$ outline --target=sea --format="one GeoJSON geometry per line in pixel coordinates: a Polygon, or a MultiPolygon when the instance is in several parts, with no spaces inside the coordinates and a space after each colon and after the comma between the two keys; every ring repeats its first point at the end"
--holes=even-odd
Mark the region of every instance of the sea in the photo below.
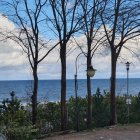
{"type": "MultiPolygon", "coordinates": [[[[10,94],[13,90],[15,92],[15,96],[21,100],[21,102],[22,102],[26,103],[30,101],[30,98],[32,93],[33,81],[31,80],[20,80],[16,81],[15,80],[11,81],[0,81],[0,101],[3,101],[3,99],[11,98],[10,95],[10,94]]],[[[41,80],[39,81],[38,96],[38,102],[42,102],[51,101],[51,102],[60,101],[61,93],[61,87],[60,80],[41,80]]],[[[92,94],[95,94],[98,87],[99,88],[102,95],[104,93],[104,91],[109,92],[110,86],[110,80],[108,79],[93,79],[91,80],[92,94]]],[[[133,95],[137,95],[140,91],[140,78],[133,78],[129,79],[129,86],[128,84],[129,90],[129,94],[133,95]]],[[[117,79],[116,82],[116,95],[120,96],[126,94],[127,92],[127,80],[125,79],[117,79]]],[[[78,96],[82,97],[86,97],[87,93],[86,86],[86,79],[78,79],[78,96]]],[[[74,79],[70,79],[72,80],[67,80],[67,98],[68,100],[71,96],[75,97],[75,86],[74,79]]]]}

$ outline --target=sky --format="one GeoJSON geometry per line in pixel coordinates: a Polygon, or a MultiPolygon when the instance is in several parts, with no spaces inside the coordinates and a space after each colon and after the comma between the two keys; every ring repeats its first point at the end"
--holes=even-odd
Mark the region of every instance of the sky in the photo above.
{"type": "MultiPolygon", "coordinates": [[[[31,69],[26,56],[22,50],[20,46],[19,46],[14,42],[10,40],[6,40],[8,41],[0,41],[0,80],[28,80],[32,79],[32,74],[31,69]]],[[[59,53],[57,49],[56,48],[39,66],[38,72],[39,78],[40,80],[59,79],[61,78],[61,65],[59,57],[59,53]]],[[[128,51],[123,49],[121,55],[121,56],[117,64],[117,78],[126,78],[126,68],[125,64],[128,60],[131,64],[130,65],[130,77],[133,78],[140,78],[140,62],[139,58],[133,55],[128,51]]],[[[110,73],[111,69],[110,64],[110,54],[109,50],[105,51],[104,49],[105,52],[101,54],[98,52],[95,54],[92,60],[92,64],[96,71],[95,75],[92,79],[99,79],[110,78],[110,73]]],[[[81,51],[79,50],[75,50],[75,51],[68,55],[67,58],[67,79],[74,79],[75,69],[75,61],[77,54],[81,51]]],[[[78,69],[78,78],[81,79],[86,79],[86,59],[82,56],[80,57],[79,57],[77,65],[78,69]]],[[[0,29],[3,30],[8,30],[6,31],[12,30],[15,28],[13,23],[7,18],[3,17],[0,13],[0,29]]],[[[140,55],[140,40],[138,37],[137,41],[132,40],[128,42],[127,43],[126,45],[132,48],[133,47],[135,52],[140,55]]],[[[80,36],[77,38],[79,42],[85,42],[84,36],[80,36]]],[[[2,39],[0,36],[0,40],[2,39]]]]}

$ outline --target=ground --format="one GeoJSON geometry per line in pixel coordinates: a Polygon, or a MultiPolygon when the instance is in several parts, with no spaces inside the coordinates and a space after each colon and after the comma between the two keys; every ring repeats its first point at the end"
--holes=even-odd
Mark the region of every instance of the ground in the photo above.
{"type": "Polygon", "coordinates": [[[109,127],[98,129],[93,129],[92,131],[84,132],[74,133],[62,135],[60,135],[48,137],[45,139],[42,140],[140,140],[140,124],[132,124],[130,125],[120,125],[109,127]]]}

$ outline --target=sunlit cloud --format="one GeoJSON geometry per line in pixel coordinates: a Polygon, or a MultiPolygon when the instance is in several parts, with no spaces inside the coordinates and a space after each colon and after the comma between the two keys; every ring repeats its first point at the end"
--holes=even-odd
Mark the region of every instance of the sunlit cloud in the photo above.
{"type": "MultiPolygon", "coordinates": [[[[0,80],[21,79],[28,79],[26,80],[32,79],[32,74],[30,66],[28,62],[28,58],[27,57],[22,50],[22,48],[12,40],[6,40],[4,41],[0,41],[0,80]]],[[[131,51],[128,49],[122,49],[122,51],[119,59],[117,64],[117,77],[121,78],[122,77],[126,77],[126,69],[125,64],[126,60],[131,62],[130,71],[130,76],[133,77],[140,77],[140,64],[139,57],[140,47],[139,49],[140,43],[140,39],[136,37],[136,39],[129,41],[124,45],[133,50],[131,51]]],[[[60,79],[61,77],[61,66],[59,54],[59,47],[56,48],[58,49],[53,50],[42,63],[39,64],[38,75],[39,73],[39,79],[60,79]]],[[[97,69],[96,73],[94,78],[110,78],[111,64],[110,52],[109,48],[103,46],[102,49],[98,50],[94,56],[93,55],[92,63],[94,68],[97,69]]],[[[68,49],[71,51],[66,55],[68,55],[67,60],[67,77],[68,79],[72,79],[74,78],[75,70],[75,64],[76,56],[80,53],[80,49],[78,49],[76,44],[74,43],[74,39],[72,43],[71,41],[68,49]]],[[[81,79],[86,78],[86,59],[82,54],[80,58],[79,56],[78,65],[78,78],[81,79]]],[[[14,31],[15,27],[13,23],[6,17],[5,17],[0,14],[0,30],[14,31]]],[[[86,39],[84,35],[80,35],[82,36],[76,37],[77,42],[84,48],[86,45],[86,39]]],[[[0,35],[0,40],[2,40],[2,38],[0,35]]],[[[86,51],[86,49],[83,50],[86,51]]]]}

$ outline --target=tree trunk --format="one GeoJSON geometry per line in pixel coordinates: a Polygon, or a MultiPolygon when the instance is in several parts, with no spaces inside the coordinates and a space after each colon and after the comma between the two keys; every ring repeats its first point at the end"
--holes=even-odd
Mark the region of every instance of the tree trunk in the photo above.
{"type": "Polygon", "coordinates": [[[115,96],[116,82],[116,64],[117,62],[116,57],[116,53],[113,53],[112,51],[111,58],[111,80],[110,78],[111,82],[110,95],[110,116],[111,114],[110,118],[111,116],[110,121],[110,125],[115,125],[116,121],[115,123],[116,117],[116,105],[115,96]]]}
{"type": "MultiPolygon", "coordinates": [[[[91,88],[91,82],[90,75],[89,77],[87,73],[87,87],[88,101],[88,109],[87,122],[88,128],[90,128],[92,123],[92,101],[91,88]]],[[[87,57],[87,70],[91,65],[91,55],[90,50],[87,57]]]]}
{"type": "Polygon", "coordinates": [[[66,45],[63,45],[63,47],[61,47],[60,51],[61,65],[61,130],[66,130],[67,128],[67,115],[66,100],[66,45]]]}
{"type": "Polygon", "coordinates": [[[35,124],[36,124],[37,114],[37,99],[38,85],[38,81],[37,70],[37,66],[36,64],[33,70],[33,75],[34,83],[33,87],[34,85],[33,89],[32,102],[32,123],[35,124]]]}

